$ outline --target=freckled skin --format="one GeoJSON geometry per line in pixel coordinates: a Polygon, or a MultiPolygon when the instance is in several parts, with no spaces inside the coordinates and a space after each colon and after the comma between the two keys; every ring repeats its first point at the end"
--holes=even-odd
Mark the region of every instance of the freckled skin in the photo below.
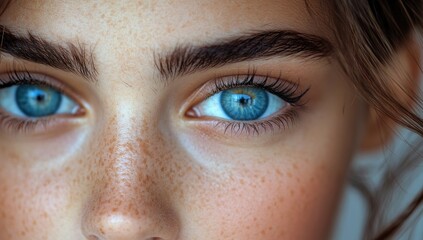
{"type": "MultiPolygon", "coordinates": [[[[88,107],[86,116],[77,124],[63,130],[56,130],[46,138],[36,140],[26,135],[0,131],[0,239],[22,240],[27,239],[97,239],[101,240],[130,239],[194,239],[264,239],[328,239],[348,164],[362,139],[367,107],[357,98],[341,68],[335,60],[317,63],[283,60],[260,64],[267,70],[285,69],[288,78],[310,87],[308,110],[299,113],[297,121],[285,129],[264,132],[257,136],[227,135],[211,125],[188,122],[179,112],[192,94],[206,82],[202,80],[216,72],[233,74],[248,67],[246,63],[233,66],[234,71],[223,68],[212,69],[164,84],[158,80],[154,67],[154,53],[168,51],[178,43],[200,44],[236,33],[265,28],[286,28],[330,38],[330,33],[321,19],[309,16],[303,1],[290,0],[266,1],[190,1],[169,1],[43,1],[16,1],[0,19],[0,23],[23,31],[30,30],[57,42],[77,40],[91,47],[98,61],[99,83],[87,86],[82,80],[67,73],[57,73],[45,66],[38,66],[41,72],[53,72],[53,76],[67,76],[59,80],[73,86],[88,107]]],[[[35,68],[33,64],[28,63],[28,70],[35,68]]]]}

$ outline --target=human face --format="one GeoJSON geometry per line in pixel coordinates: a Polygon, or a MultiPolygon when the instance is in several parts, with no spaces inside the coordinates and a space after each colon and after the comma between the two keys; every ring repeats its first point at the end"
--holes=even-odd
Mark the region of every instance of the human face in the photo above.
{"type": "Polygon", "coordinates": [[[3,54],[0,66],[0,80],[5,85],[0,92],[0,153],[0,239],[138,239],[326,239],[329,235],[348,164],[361,140],[367,110],[354,91],[336,60],[326,17],[328,10],[315,0],[308,10],[304,0],[234,1],[219,0],[131,1],[41,1],[14,1],[0,19],[3,26],[3,54]],[[272,102],[262,117],[229,118],[221,113],[223,95],[232,102],[235,110],[252,103],[250,98],[235,101],[238,96],[258,96],[272,102]],[[66,105],[61,111],[48,111],[59,96],[66,105]],[[28,96],[37,91],[41,94],[35,103],[28,96]],[[61,59],[62,55],[75,56],[70,62],[61,59]],[[43,103],[48,105],[44,108],[34,108],[43,103]],[[243,81],[249,74],[252,82],[243,81]],[[59,57],[52,59],[56,49],[59,57]],[[28,41],[28,31],[34,36],[28,41]]]}

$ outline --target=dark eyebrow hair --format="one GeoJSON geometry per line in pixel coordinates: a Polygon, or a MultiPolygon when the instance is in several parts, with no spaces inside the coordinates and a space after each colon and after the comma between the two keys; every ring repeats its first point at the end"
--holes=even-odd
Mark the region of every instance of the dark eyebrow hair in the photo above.
{"type": "Polygon", "coordinates": [[[4,26],[0,24],[0,53],[5,54],[9,54],[14,57],[49,66],[66,71],[78,74],[90,80],[95,80],[98,73],[95,67],[93,53],[85,48],[85,46],[79,43],[76,45],[72,43],[67,43],[63,45],[52,43],[28,32],[26,36],[23,36],[13,32],[4,26]]]}
{"type": "Polygon", "coordinates": [[[208,68],[217,67],[232,63],[253,60],[275,57],[294,56],[306,58],[322,58],[331,55],[333,51],[333,46],[328,40],[314,35],[301,33],[295,31],[285,30],[279,31],[262,31],[243,35],[224,40],[217,41],[217,43],[198,47],[186,46],[177,46],[169,55],[155,55],[155,64],[162,77],[166,79],[192,73],[196,71],[203,70],[208,68]]]}
{"type": "MultiPolygon", "coordinates": [[[[201,46],[178,45],[170,54],[162,55],[155,55],[154,59],[156,67],[163,78],[167,79],[191,73],[208,68],[216,67],[231,63],[275,57],[292,56],[307,58],[321,58],[329,56],[333,51],[333,46],[327,39],[313,35],[287,30],[279,31],[262,31],[216,41],[217,43],[201,46]]],[[[0,24],[0,53],[6,53],[18,58],[46,65],[66,71],[78,74],[88,79],[96,81],[98,73],[96,69],[93,53],[80,43],[76,45],[69,42],[63,45],[49,42],[29,32],[24,36],[18,34],[10,30],[4,26],[0,24]]]]}

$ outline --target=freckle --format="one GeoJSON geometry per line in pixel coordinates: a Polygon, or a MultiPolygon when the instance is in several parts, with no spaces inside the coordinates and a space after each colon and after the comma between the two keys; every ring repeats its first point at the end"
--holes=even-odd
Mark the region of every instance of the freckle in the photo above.
{"type": "Polygon", "coordinates": [[[278,176],[283,176],[283,173],[279,170],[281,169],[277,169],[275,170],[278,176]]]}
{"type": "Polygon", "coordinates": [[[301,186],[300,190],[302,194],[305,194],[306,192],[303,186],[302,188],[301,186]]]}
{"type": "Polygon", "coordinates": [[[47,186],[51,184],[51,179],[47,179],[44,183],[43,186],[47,186]]]}
{"type": "Polygon", "coordinates": [[[287,174],[289,178],[292,178],[293,176],[291,172],[288,172],[287,174]]]}

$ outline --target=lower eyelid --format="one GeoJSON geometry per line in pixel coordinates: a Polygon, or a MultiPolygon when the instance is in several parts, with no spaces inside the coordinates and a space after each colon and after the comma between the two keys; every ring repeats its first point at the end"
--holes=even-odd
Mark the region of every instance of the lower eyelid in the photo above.
{"type": "Polygon", "coordinates": [[[216,137],[221,140],[227,139],[231,145],[232,143],[231,138],[235,137],[240,145],[250,143],[258,137],[264,137],[279,136],[278,134],[295,125],[298,120],[300,110],[293,106],[294,107],[289,107],[269,118],[256,121],[243,122],[237,121],[226,121],[225,119],[207,118],[203,119],[200,121],[196,119],[186,120],[191,123],[194,128],[211,137],[216,137]]]}
{"type": "Polygon", "coordinates": [[[48,132],[53,132],[57,129],[63,132],[65,124],[69,124],[68,120],[61,118],[47,118],[34,120],[28,119],[20,119],[9,116],[0,114],[0,133],[3,132],[14,135],[23,133],[26,134],[35,135],[44,134],[48,132]]]}
{"type": "Polygon", "coordinates": [[[61,132],[63,133],[69,126],[78,126],[81,122],[82,118],[86,113],[85,109],[66,95],[62,93],[62,102],[57,112],[57,113],[43,117],[28,117],[20,111],[14,98],[14,96],[17,86],[11,86],[6,92],[6,88],[0,89],[0,133],[2,133],[13,136],[15,134],[24,134],[27,136],[35,136],[61,132]],[[11,107],[15,109],[11,113],[10,109],[11,107]],[[15,88],[14,90],[10,90],[10,88],[15,88]],[[4,94],[1,94],[2,90],[4,94]]]}

